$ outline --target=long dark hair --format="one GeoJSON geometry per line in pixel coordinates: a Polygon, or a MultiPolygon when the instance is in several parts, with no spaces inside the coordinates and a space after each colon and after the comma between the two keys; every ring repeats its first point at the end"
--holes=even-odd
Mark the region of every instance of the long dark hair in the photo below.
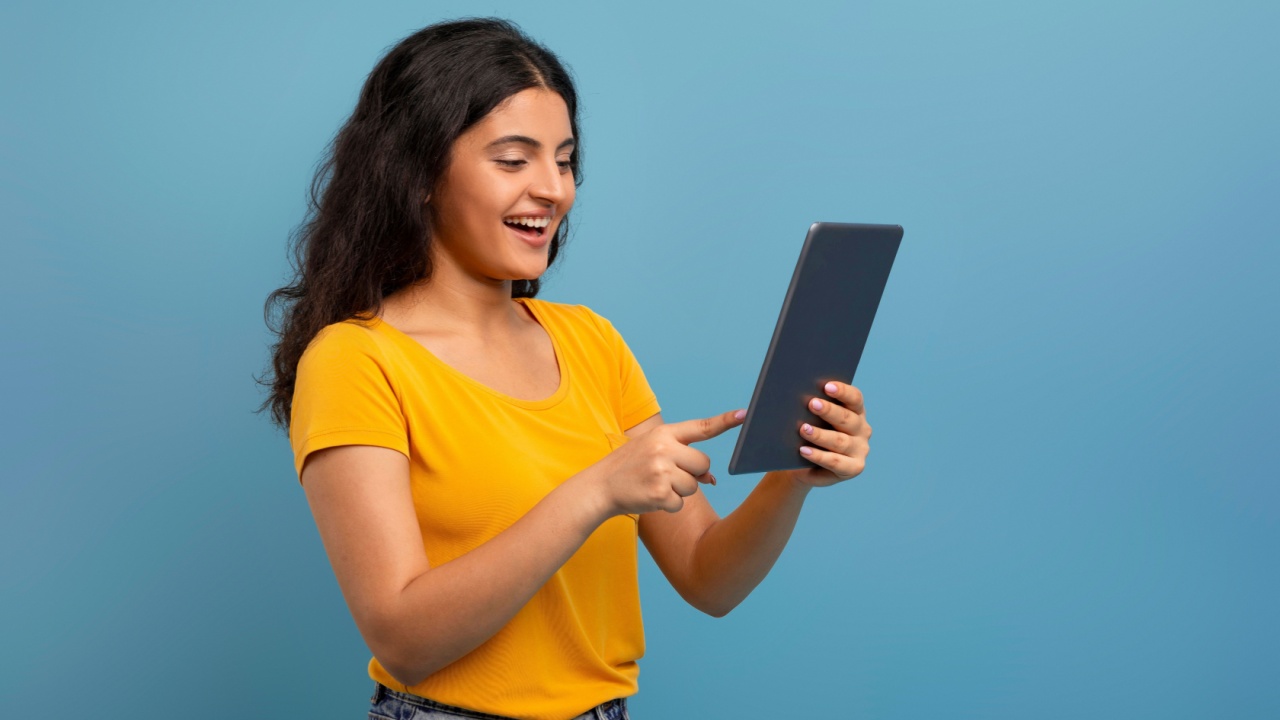
{"type": "MultiPolygon", "coordinates": [[[[333,139],[311,183],[307,216],[292,236],[293,281],[269,294],[265,306],[266,324],[280,340],[272,346],[272,378],[256,380],[272,390],[257,412],[270,408],[274,424],[288,431],[298,362],[310,341],[327,325],[353,318],[367,321],[381,311],[383,298],[431,276],[430,205],[423,202],[442,176],[455,140],[505,99],[527,88],[546,88],[559,94],[567,105],[576,146],[570,161],[575,184],[580,186],[582,149],[575,87],[570,74],[552,52],[524,34],[514,23],[496,18],[476,18],[433,24],[403,39],[381,59],[366,80],[353,113],[333,139]],[[272,320],[275,306],[282,306],[279,322],[272,320]]],[[[548,269],[555,261],[570,227],[566,216],[549,244],[548,269]]],[[[539,278],[513,281],[512,297],[535,297],[539,290],[539,278]]]]}

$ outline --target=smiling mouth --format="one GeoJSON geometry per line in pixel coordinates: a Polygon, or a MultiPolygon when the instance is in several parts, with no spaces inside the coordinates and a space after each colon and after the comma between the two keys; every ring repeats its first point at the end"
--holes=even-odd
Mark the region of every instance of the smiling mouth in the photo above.
{"type": "Polygon", "coordinates": [[[540,228],[524,226],[508,222],[504,222],[507,227],[511,228],[517,232],[540,238],[544,233],[546,229],[540,228]]]}
{"type": "Polygon", "coordinates": [[[550,222],[550,218],[541,218],[537,219],[504,219],[503,224],[519,233],[531,237],[540,238],[545,234],[550,222]]]}

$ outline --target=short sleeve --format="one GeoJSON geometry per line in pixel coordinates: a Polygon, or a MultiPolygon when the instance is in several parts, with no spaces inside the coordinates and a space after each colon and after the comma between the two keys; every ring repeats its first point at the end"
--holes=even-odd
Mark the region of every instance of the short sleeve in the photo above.
{"type": "Polygon", "coordinates": [[[341,323],[326,327],[313,339],[298,363],[291,413],[290,438],[299,482],[307,456],[318,450],[343,445],[371,445],[390,448],[409,456],[408,433],[402,406],[390,380],[379,348],[366,329],[350,324],[341,323]]]}
{"type": "Polygon", "coordinates": [[[593,318],[612,350],[617,364],[618,381],[621,388],[621,407],[619,419],[622,429],[626,430],[657,413],[661,409],[655,394],[651,388],[639,362],[621,335],[609,320],[582,305],[593,318]]]}

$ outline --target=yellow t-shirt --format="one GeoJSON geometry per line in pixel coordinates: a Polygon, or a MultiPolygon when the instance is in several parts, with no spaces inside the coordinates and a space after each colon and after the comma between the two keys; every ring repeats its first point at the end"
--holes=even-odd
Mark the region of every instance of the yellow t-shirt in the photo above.
{"type": "MultiPolygon", "coordinates": [[[[313,339],[299,361],[291,417],[290,437],[299,478],[308,454],[323,448],[352,444],[392,447],[409,457],[411,489],[426,555],[434,567],[461,556],[505,530],[566,479],[598,461],[628,439],[622,432],[661,410],[635,356],[610,322],[586,307],[518,297],[551,336],[561,375],[559,390],[545,399],[526,401],[493,390],[444,363],[421,344],[378,318],[365,323],[353,319],[327,326],[313,339]]],[[[395,681],[374,656],[368,666],[370,677],[396,690],[471,709],[518,718],[569,718],[608,700],[635,694],[644,641],[637,580],[638,515],[608,519],[497,634],[463,657],[413,687],[395,681]]]]}

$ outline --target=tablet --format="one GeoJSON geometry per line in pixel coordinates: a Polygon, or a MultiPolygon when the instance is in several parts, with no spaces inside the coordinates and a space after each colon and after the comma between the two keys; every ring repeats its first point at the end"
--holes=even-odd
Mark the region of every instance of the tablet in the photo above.
{"type": "Polygon", "coordinates": [[[833,427],[806,406],[811,397],[830,399],[822,387],[828,381],[852,382],[904,231],[900,225],[847,224],[817,222],[809,228],[728,467],[730,475],[818,467],[798,452],[801,446],[809,444],[798,431],[804,422],[825,430],[833,427]]]}

